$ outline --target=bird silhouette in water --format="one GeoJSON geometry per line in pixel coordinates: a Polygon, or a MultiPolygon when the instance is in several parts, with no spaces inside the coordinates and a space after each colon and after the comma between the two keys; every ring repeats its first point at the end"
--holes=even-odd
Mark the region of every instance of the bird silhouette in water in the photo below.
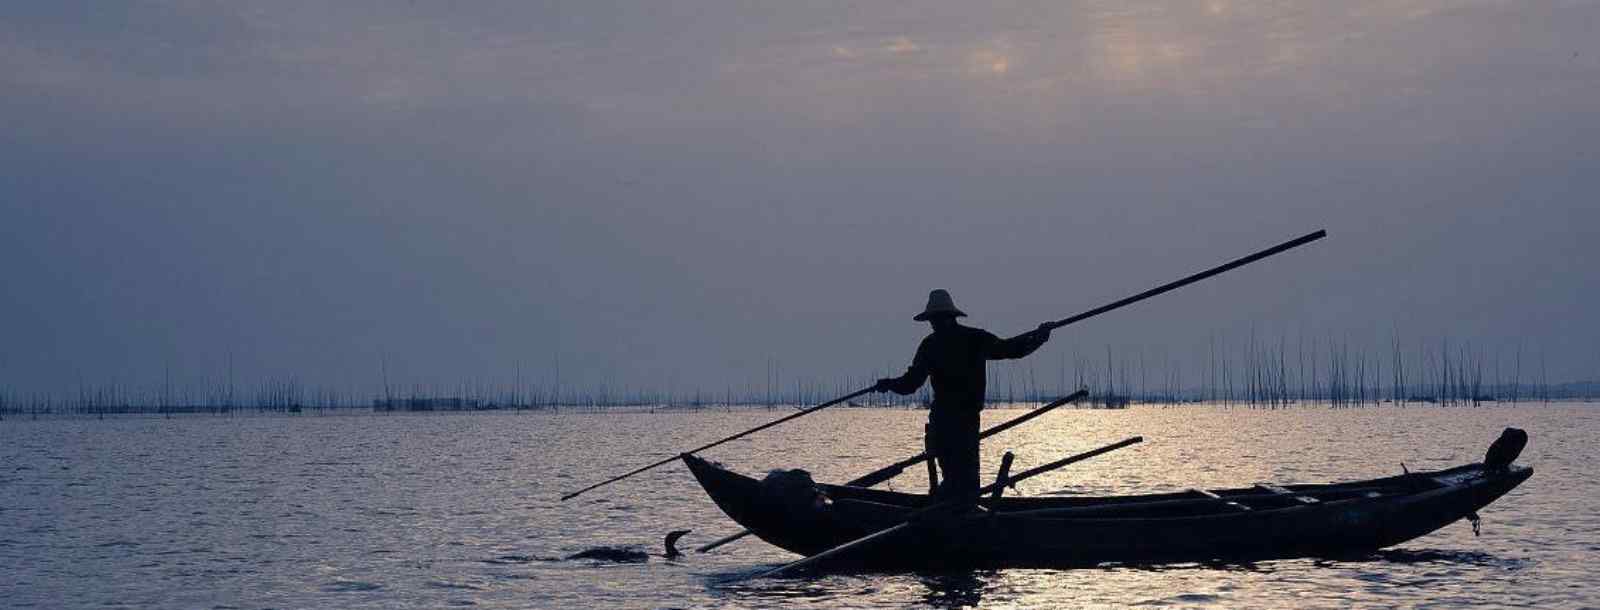
{"type": "MultiPolygon", "coordinates": [[[[568,556],[567,560],[589,560],[616,563],[643,563],[648,561],[650,556],[647,552],[628,546],[604,546],[588,549],[568,556]]],[[[683,555],[676,547],[676,542],[693,530],[673,530],[665,536],[663,557],[670,560],[683,555]]]]}

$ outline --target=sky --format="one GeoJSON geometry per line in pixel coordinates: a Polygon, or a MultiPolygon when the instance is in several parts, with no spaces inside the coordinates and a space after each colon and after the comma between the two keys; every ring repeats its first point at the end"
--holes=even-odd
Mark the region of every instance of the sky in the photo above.
{"type": "Polygon", "coordinates": [[[1600,3],[1590,2],[721,2],[209,2],[182,0],[85,3],[22,0],[5,5],[0,47],[0,389],[71,394],[83,385],[277,378],[365,393],[383,384],[546,384],[558,373],[566,386],[718,390],[763,385],[773,367],[784,380],[864,378],[903,368],[927,327],[911,321],[932,288],[948,288],[974,324],[1008,336],[1319,228],[1329,239],[1170,295],[1063,329],[1023,366],[1045,371],[1111,350],[1196,369],[1208,342],[1301,341],[1385,353],[1396,335],[1405,346],[1467,345],[1497,362],[1545,360],[1551,380],[1600,378],[1600,239],[1600,3]]]}

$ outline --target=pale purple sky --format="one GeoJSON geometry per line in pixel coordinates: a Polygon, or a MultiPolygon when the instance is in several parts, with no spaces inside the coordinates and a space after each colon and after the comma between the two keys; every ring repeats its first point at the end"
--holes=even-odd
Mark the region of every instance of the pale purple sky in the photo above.
{"type": "Polygon", "coordinates": [[[1321,227],[1327,241],[1155,301],[1063,330],[1032,362],[1042,377],[1076,356],[1101,359],[1105,350],[1195,362],[1209,339],[1332,337],[1377,354],[1396,327],[1408,346],[1447,337],[1509,360],[1517,345],[1549,359],[1551,379],[1600,378],[1600,241],[1600,4],[1589,2],[567,2],[22,2],[0,11],[0,278],[0,388],[69,394],[81,383],[154,384],[170,366],[183,380],[223,374],[230,361],[240,377],[295,376],[307,383],[370,392],[386,360],[389,376],[410,383],[502,382],[547,380],[558,353],[565,383],[713,389],[763,383],[769,357],[791,378],[863,377],[903,366],[926,328],[910,320],[931,287],[949,288],[975,324],[1009,335],[1321,227]]]}

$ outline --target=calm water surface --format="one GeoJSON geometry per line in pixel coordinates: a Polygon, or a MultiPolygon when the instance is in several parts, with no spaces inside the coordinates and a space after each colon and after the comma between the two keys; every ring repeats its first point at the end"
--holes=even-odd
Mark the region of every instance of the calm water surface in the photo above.
{"type": "MultiPolygon", "coordinates": [[[[759,410],[616,414],[548,413],[399,416],[208,417],[38,420],[0,421],[0,607],[345,608],[552,608],[1129,607],[1295,608],[1312,607],[1600,607],[1600,518],[1594,509],[1600,404],[1475,408],[1300,408],[1270,411],[1217,407],[1137,407],[1123,411],[1059,411],[985,444],[988,468],[1006,448],[1017,452],[1019,469],[1140,433],[1147,443],[1024,482],[1024,495],[1058,492],[1105,494],[1226,486],[1357,479],[1476,461],[1504,426],[1527,428],[1533,439],[1520,460],[1538,471],[1529,482],[1485,510],[1481,538],[1465,522],[1358,561],[1292,560],[1236,565],[841,575],[731,583],[729,579],[794,558],[751,538],[710,554],[627,565],[560,559],[596,546],[635,545],[656,554],[667,530],[693,528],[681,546],[689,548],[735,531],[678,464],[561,503],[561,493],[788,412],[759,410]]],[[[821,480],[840,481],[918,451],[923,413],[914,410],[828,410],[706,454],[749,474],[777,467],[807,467],[821,480]]],[[[893,483],[914,490],[923,475],[916,470],[893,483]]],[[[988,425],[1015,415],[1016,410],[990,409],[988,425]]]]}

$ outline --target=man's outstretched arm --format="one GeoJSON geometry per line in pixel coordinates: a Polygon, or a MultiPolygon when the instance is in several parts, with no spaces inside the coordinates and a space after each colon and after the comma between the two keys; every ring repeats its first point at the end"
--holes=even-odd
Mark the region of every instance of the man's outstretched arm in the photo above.
{"type": "Polygon", "coordinates": [[[920,346],[911,365],[904,374],[898,377],[879,379],[874,389],[879,392],[892,391],[901,395],[908,395],[917,391],[923,384],[929,375],[929,369],[924,356],[925,344],[920,346]]]}
{"type": "Polygon", "coordinates": [[[1008,339],[1000,339],[996,338],[990,343],[986,356],[989,360],[1015,359],[1024,357],[1032,353],[1048,341],[1050,334],[1050,329],[1047,324],[1042,324],[1036,330],[1027,332],[1008,339]]]}

